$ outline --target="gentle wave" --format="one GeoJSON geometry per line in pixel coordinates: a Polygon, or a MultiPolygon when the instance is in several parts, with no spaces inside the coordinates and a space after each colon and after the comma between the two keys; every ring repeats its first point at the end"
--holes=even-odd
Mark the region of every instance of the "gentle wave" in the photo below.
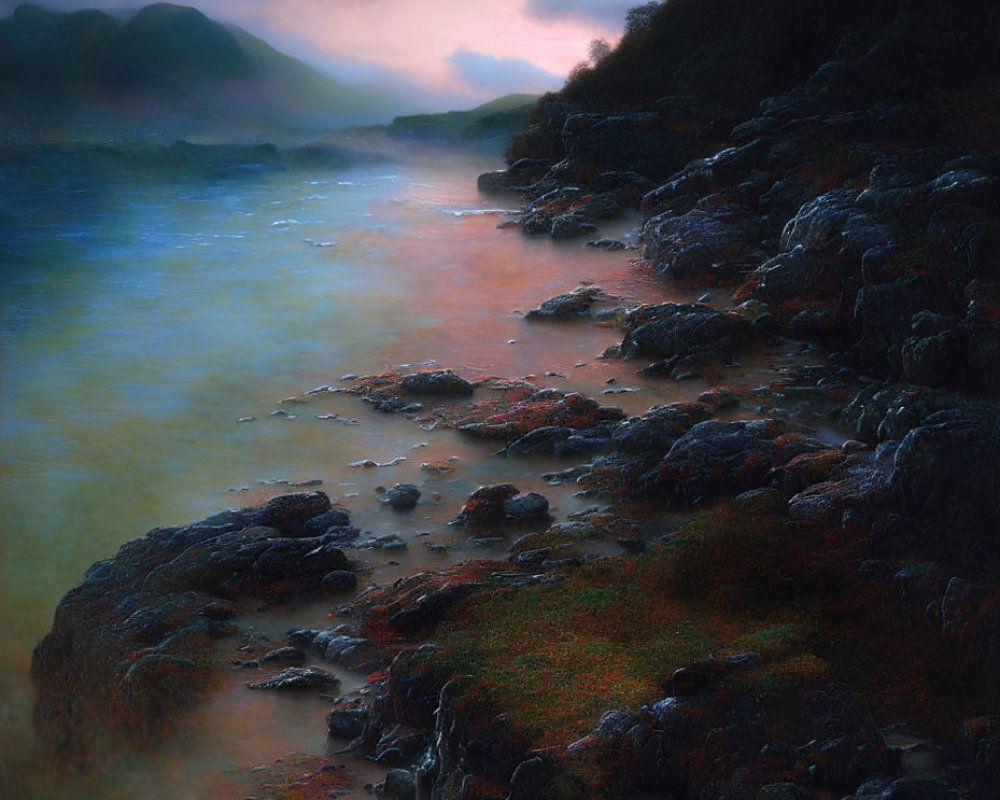
{"type": "Polygon", "coordinates": [[[446,209],[439,209],[440,212],[448,215],[457,217],[474,216],[499,215],[513,213],[517,210],[496,208],[482,209],[446,209]]]}

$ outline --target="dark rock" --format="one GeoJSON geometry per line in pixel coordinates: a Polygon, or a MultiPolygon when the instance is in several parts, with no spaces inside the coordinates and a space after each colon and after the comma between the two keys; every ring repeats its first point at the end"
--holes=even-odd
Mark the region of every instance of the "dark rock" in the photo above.
{"type": "Polygon", "coordinates": [[[752,334],[749,322],[740,316],[699,304],[685,304],[665,303],[660,305],[640,307],[626,316],[624,337],[621,348],[626,357],[647,356],[662,357],[685,356],[706,353],[723,358],[749,342],[752,334]]]}
{"type": "Polygon", "coordinates": [[[380,498],[381,502],[387,504],[396,509],[405,510],[414,508],[417,504],[421,495],[420,489],[415,484],[407,483],[396,483],[393,487],[386,492],[380,498]]]}
{"type": "Polygon", "coordinates": [[[328,735],[335,737],[349,740],[353,740],[363,735],[368,719],[368,712],[366,708],[360,707],[336,708],[327,715],[328,735]]]}
{"type": "MultiPolygon", "coordinates": [[[[121,682],[121,688],[128,701],[138,704],[150,718],[144,721],[147,730],[155,728],[169,719],[174,713],[192,706],[202,691],[207,674],[205,667],[191,659],[180,656],[157,653],[146,653],[131,662],[123,676],[116,676],[121,682]]],[[[111,709],[103,709],[104,715],[111,709]]]]}
{"type": "Polygon", "coordinates": [[[545,426],[529,432],[509,444],[505,449],[506,454],[526,456],[530,455],[559,453],[574,432],[573,428],[554,426],[545,426]]]}
{"type": "Polygon", "coordinates": [[[322,589],[332,592],[340,592],[352,590],[356,588],[358,584],[358,580],[356,574],[348,570],[333,570],[324,575],[321,582],[322,589]]]}
{"type": "Polygon", "coordinates": [[[541,566],[542,562],[546,560],[553,550],[549,547],[543,547],[520,551],[514,560],[517,565],[523,567],[537,568],[541,566]]]}
{"type": "Polygon", "coordinates": [[[604,250],[613,251],[626,249],[629,246],[624,242],[620,240],[607,238],[602,238],[586,242],[587,247],[604,250]]]}
{"type": "Polygon", "coordinates": [[[562,443],[554,448],[554,452],[559,455],[568,455],[585,454],[605,451],[610,448],[612,430],[610,425],[598,425],[581,431],[570,431],[570,436],[562,443]]]}
{"type": "Polygon", "coordinates": [[[963,725],[961,735],[963,749],[975,768],[976,777],[973,782],[972,797],[976,800],[987,800],[994,793],[1000,779],[1000,715],[993,714],[967,719],[963,725]]]}
{"type": "Polygon", "coordinates": [[[556,296],[545,301],[538,307],[528,312],[524,317],[529,320],[560,319],[568,319],[588,314],[591,306],[597,296],[602,291],[597,287],[581,287],[569,293],[556,296]]]}
{"type": "Polygon", "coordinates": [[[933,386],[949,385],[955,382],[954,376],[962,364],[962,354],[960,348],[960,335],[955,329],[922,337],[913,336],[905,340],[900,347],[901,371],[903,379],[915,383],[933,386]]]}
{"type": "Polygon", "coordinates": [[[327,671],[312,667],[290,667],[262,681],[245,684],[251,689],[285,690],[296,691],[319,690],[336,690],[340,685],[339,679],[327,671]]]}
{"type": "Polygon", "coordinates": [[[758,791],[756,796],[756,800],[808,800],[812,793],[807,789],[794,783],[783,782],[781,783],[773,783],[762,786],[758,791]]]}
{"type": "Polygon", "coordinates": [[[545,172],[552,163],[544,159],[523,158],[510,165],[507,169],[488,172],[480,175],[477,181],[477,189],[486,194],[496,194],[506,192],[524,192],[530,184],[535,183],[545,172]]]}
{"type": "Polygon", "coordinates": [[[673,696],[677,698],[688,698],[715,691],[728,671],[724,664],[711,660],[704,660],[695,662],[675,670],[671,678],[671,688],[673,696]]]}
{"type": "Polygon", "coordinates": [[[994,672],[996,661],[1000,653],[1000,593],[997,589],[979,585],[960,577],[954,577],[949,580],[942,599],[940,611],[943,633],[962,649],[963,656],[962,671],[975,676],[988,676],[994,672]]]}
{"type": "Polygon", "coordinates": [[[564,239],[577,238],[589,234],[596,230],[597,226],[582,215],[577,213],[567,213],[555,216],[550,220],[549,235],[554,239],[564,239]]]}
{"type": "Polygon", "coordinates": [[[620,739],[639,722],[639,715],[633,712],[618,710],[608,710],[602,714],[597,725],[593,730],[591,735],[611,739],[620,739]]]}
{"type": "Polygon", "coordinates": [[[993,559],[1000,555],[1000,549],[995,534],[1000,521],[1000,495],[994,489],[1000,482],[1000,447],[995,433],[984,429],[983,420],[957,418],[936,424],[925,424],[908,432],[897,450],[890,479],[892,490],[903,513],[935,522],[952,530],[952,542],[962,551],[979,559],[993,559]]]}
{"type": "Polygon", "coordinates": [[[330,510],[306,521],[302,530],[302,536],[319,536],[325,534],[332,528],[347,528],[350,524],[350,513],[347,509],[339,508],[331,508],[330,510]]]}
{"type": "Polygon", "coordinates": [[[418,402],[410,402],[401,397],[393,395],[382,397],[372,394],[365,399],[373,403],[375,409],[380,412],[389,414],[402,413],[411,413],[419,410],[423,408],[422,404],[418,402]]]}
{"type": "Polygon", "coordinates": [[[312,629],[290,629],[286,634],[288,641],[296,646],[303,647],[311,647],[313,641],[319,631],[312,629]]]}
{"type": "Polygon", "coordinates": [[[428,742],[428,735],[423,731],[406,729],[401,726],[394,726],[385,732],[375,746],[374,762],[378,764],[399,766],[413,764],[421,753],[425,752],[428,742]]]}
{"type": "Polygon", "coordinates": [[[392,533],[377,537],[368,540],[357,545],[359,547],[367,549],[372,549],[384,551],[404,549],[408,547],[406,540],[396,533],[392,533]]]}
{"type": "Polygon", "coordinates": [[[407,633],[420,630],[438,622],[448,610],[469,597],[484,590],[484,585],[474,582],[452,584],[441,589],[419,597],[415,605],[410,608],[401,609],[392,613],[389,618],[390,624],[400,632],[407,633]]]}
{"type": "Polygon", "coordinates": [[[802,299],[816,301],[827,298],[833,293],[843,274],[840,263],[836,259],[799,246],[788,251],[780,253],[764,263],[749,276],[747,285],[752,287],[752,296],[775,306],[783,306],[802,299]]]}
{"type": "Polygon", "coordinates": [[[533,492],[512,496],[503,502],[504,517],[515,522],[542,521],[549,519],[549,502],[543,495],[533,492]]]}
{"type": "Polygon", "coordinates": [[[509,498],[519,494],[519,490],[511,484],[497,484],[479,488],[469,497],[456,518],[455,522],[466,525],[481,525],[502,521],[506,515],[504,505],[509,498]]]}
{"type": "Polygon", "coordinates": [[[553,389],[546,389],[535,393],[517,402],[507,410],[489,417],[484,421],[461,424],[457,427],[461,432],[481,438],[514,440],[534,430],[549,426],[573,429],[570,435],[578,435],[582,429],[590,429],[625,418],[626,414],[620,408],[600,405],[594,400],[575,392],[563,393],[553,389]]]}
{"type": "Polygon", "coordinates": [[[901,345],[911,334],[914,315],[933,306],[933,299],[926,281],[916,278],[863,287],[858,293],[853,310],[853,316],[860,334],[854,346],[859,368],[898,378],[902,373],[901,345]]]}
{"type": "Polygon", "coordinates": [[[260,553],[253,565],[254,574],[258,579],[273,580],[289,579],[318,583],[323,576],[334,570],[345,570],[348,566],[347,558],[340,549],[330,545],[316,543],[313,538],[301,539],[276,540],[260,553]]]}
{"type": "Polygon", "coordinates": [[[270,500],[254,514],[254,524],[274,528],[287,536],[301,536],[305,525],[308,521],[329,511],[331,504],[329,498],[324,492],[299,492],[276,496],[270,500]]]}
{"type": "Polygon", "coordinates": [[[686,433],[696,424],[709,418],[711,414],[704,405],[691,403],[677,403],[668,405],[651,407],[643,416],[633,417],[619,423],[614,429],[612,435],[612,443],[617,451],[625,453],[639,453],[648,451],[666,453],[678,438],[686,433]]]}
{"type": "Polygon", "coordinates": [[[776,486],[788,495],[792,495],[802,491],[812,485],[845,477],[847,473],[848,458],[838,450],[827,450],[819,452],[803,454],[794,458],[784,465],[776,469],[773,476],[776,486]]]}
{"type": "Polygon", "coordinates": [[[339,663],[347,652],[354,648],[368,644],[366,639],[342,632],[338,629],[319,632],[312,641],[312,648],[321,654],[324,660],[333,663],[339,663]]]}
{"type": "Polygon", "coordinates": [[[521,216],[520,221],[520,225],[522,230],[525,234],[535,236],[548,235],[552,229],[553,217],[551,213],[546,211],[530,210],[521,216]]]}
{"type": "Polygon", "coordinates": [[[679,216],[669,212],[651,218],[643,227],[644,255],[661,275],[680,281],[696,280],[730,282],[748,272],[767,256],[758,245],[761,238],[759,219],[746,208],[731,203],[711,210],[695,209],[679,216]],[[741,265],[739,269],[720,270],[718,265],[741,265]]]}
{"type": "Polygon", "coordinates": [[[659,466],[655,480],[658,485],[670,488],[691,505],[720,495],[741,493],[764,485],[772,469],[803,453],[825,449],[822,444],[792,435],[787,435],[785,425],[777,420],[728,421],[708,421],[697,424],[675,442],[659,466]]]}
{"type": "Polygon", "coordinates": [[[540,756],[533,756],[521,762],[515,769],[510,780],[510,791],[509,800],[535,800],[546,795],[546,791],[555,771],[551,761],[540,756]]]}
{"type": "Polygon", "coordinates": [[[892,582],[911,621],[925,621],[929,614],[935,614],[939,612],[942,597],[945,587],[946,576],[940,565],[930,562],[908,565],[893,575],[892,582]]]}
{"type": "Polygon", "coordinates": [[[236,610],[232,604],[224,602],[214,602],[204,605],[198,612],[212,620],[219,621],[229,620],[236,616],[236,610]]]}
{"type": "Polygon", "coordinates": [[[403,376],[400,382],[400,388],[403,393],[410,394],[443,395],[471,395],[474,391],[474,384],[449,370],[431,370],[422,372],[411,373],[403,376]]]}
{"type": "Polygon", "coordinates": [[[854,800],[966,800],[968,794],[962,789],[939,777],[907,777],[898,780],[874,779],[865,782],[854,795],[854,800]]]}
{"type": "Polygon", "coordinates": [[[384,780],[375,786],[374,790],[377,795],[390,798],[394,800],[413,800],[416,796],[416,779],[414,773],[405,769],[395,768],[388,771],[384,780]]]}
{"type": "Polygon", "coordinates": [[[820,196],[803,205],[789,222],[782,234],[781,247],[786,251],[801,246],[808,250],[819,251],[828,249],[832,245],[839,243],[841,235],[852,213],[858,192],[850,189],[833,191],[820,196]]]}
{"type": "Polygon", "coordinates": [[[300,665],[305,662],[307,655],[301,648],[294,646],[285,646],[280,648],[270,651],[260,658],[261,663],[270,664],[279,664],[283,663],[287,664],[300,665]]]}
{"type": "Polygon", "coordinates": [[[593,194],[582,198],[578,203],[574,204],[573,211],[589,221],[610,219],[616,217],[622,210],[620,203],[610,194],[593,194]]]}

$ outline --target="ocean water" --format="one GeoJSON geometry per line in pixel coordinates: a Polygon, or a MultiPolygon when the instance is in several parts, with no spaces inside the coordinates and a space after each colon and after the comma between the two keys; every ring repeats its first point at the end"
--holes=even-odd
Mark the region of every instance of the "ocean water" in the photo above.
{"type": "MultiPolygon", "coordinates": [[[[48,630],[56,603],[92,563],[153,527],[187,523],[221,509],[255,504],[299,481],[312,481],[353,510],[355,524],[375,533],[427,534],[446,543],[452,535],[445,523],[477,485],[505,480],[549,495],[558,518],[581,506],[569,490],[546,487],[539,474],[564,462],[491,457],[494,446],[377,412],[354,396],[309,390],[338,384],[345,373],[364,374],[401,365],[441,364],[469,377],[530,377],[536,384],[600,395],[610,380],[635,391],[601,398],[636,414],[655,404],[685,398],[703,388],[695,380],[678,389],[636,377],[633,365],[595,358],[621,335],[613,328],[586,323],[528,324],[519,313],[586,280],[626,299],[652,301],[671,297],[628,252],[603,252],[571,242],[530,239],[496,224],[518,199],[479,196],[474,184],[478,173],[502,165],[477,156],[422,150],[396,162],[332,172],[251,173],[210,178],[93,165],[66,155],[0,166],[0,755],[0,784],[17,785],[19,764],[30,757],[32,688],[27,678],[32,648],[48,630]],[[425,489],[424,503],[402,516],[379,504],[375,489],[399,481],[415,482],[425,489]],[[457,470],[445,478],[430,476],[419,464],[449,457],[457,470]],[[348,466],[362,458],[395,465],[369,470],[348,466]],[[281,403],[284,398],[304,395],[304,403],[281,403]]],[[[316,725],[302,726],[303,714],[266,700],[251,708],[237,687],[220,695],[183,735],[133,760],[123,758],[86,782],[51,790],[58,797],[124,798],[156,776],[159,798],[226,797],[229,790],[203,788],[251,760],[323,748],[322,708],[310,710],[316,725]]],[[[431,566],[446,557],[414,544],[378,577],[431,566]]],[[[622,220],[601,234],[627,234],[635,220],[622,220]]]]}

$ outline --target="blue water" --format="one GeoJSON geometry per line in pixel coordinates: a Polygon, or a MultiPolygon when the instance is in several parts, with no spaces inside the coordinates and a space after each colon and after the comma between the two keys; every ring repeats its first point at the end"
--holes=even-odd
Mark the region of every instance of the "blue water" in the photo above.
{"type": "MultiPolygon", "coordinates": [[[[630,366],[594,358],[618,333],[595,325],[531,326],[516,313],[590,279],[612,292],[654,299],[664,294],[627,255],[538,240],[497,228],[498,210],[517,203],[478,195],[475,175],[500,165],[487,159],[428,151],[398,162],[337,172],[249,174],[211,179],[94,165],[73,154],[0,166],[0,615],[0,754],[15,762],[29,749],[31,690],[26,677],[32,648],[49,626],[54,605],[92,563],[155,526],[185,523],[225,507],[249,505],[281,490],[274,481],[321,480],[323,489],[352,508],[357,522],[376,532],[440,529],[470,490],[485,482],[513,479],[524,488],[539,487],[544,464],[522,465],[488,457],[491,448],[444,431],[425,432],[408,420],[375,413],[354,397],[317,394],[285,416],[271,416],[281,399],[339,379],[344,373],[366,373],[401,364],[440,363],[467,375],[535,376],[536,382],[598,394],[610,377],[641,390],[612,400],[635,411],[672,399],[658,386],[638,381],[630,366]],[[435,485],[443,500],[421,508],[404,523],[379,505],[373,491],[379,483],[428,480],[419,462],[458,456],[456,478],[435,485]],[[399,465],[365,474],[346,465],[365,457],[384,462],[403,456],[399,465]]],[[[114,797],[109,779],[106,791],[90,786],[82,796],[114,797]]],[[[192,796],[187,783],[162,796],[192,796]]]]}

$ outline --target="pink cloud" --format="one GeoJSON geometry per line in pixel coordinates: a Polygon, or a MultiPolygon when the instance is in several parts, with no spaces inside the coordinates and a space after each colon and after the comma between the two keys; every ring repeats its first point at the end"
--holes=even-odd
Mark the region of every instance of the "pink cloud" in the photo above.
{"type": "Polygon", "coordinates": [[[614,37],[617,33],[588,18],[545,19],[524,13],[524,0],[494,0],[488,3],[474,3],[467,0],[359,0],[284,0],[270,3],[230,0],[226,9],[237,23],[242,12],[277,33],[304,37],[329,57],[366,61],[405,73],[411,80],[438,89],[463,89],[448,59],[457,51],[477,52],[498,59],[520,59],[550,73],[564,75],[587,54],[588,41],[599,36],[614,37]]]}

